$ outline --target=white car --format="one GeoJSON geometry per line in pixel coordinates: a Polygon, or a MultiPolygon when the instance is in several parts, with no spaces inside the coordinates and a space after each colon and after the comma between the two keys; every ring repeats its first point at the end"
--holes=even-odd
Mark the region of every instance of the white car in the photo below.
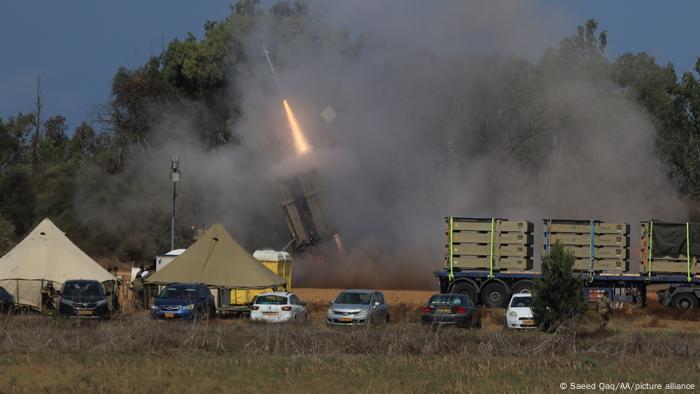
{"type": "Polygon", "coordinates": [[[308,320],[308,313],[305,306],[294,293],[288,292],[266,292],[257,296],[251,308],[250,317],[253,321],[277,322],[300,321],[304,322],[308,320]]]}
{"type": "Polygon", "coordinates": [[[519,293],[513,295],[508,305],[506,313],[506,327],[511,329],[536,328],[531,307],[532,295],[528,293],[519,293]]]}

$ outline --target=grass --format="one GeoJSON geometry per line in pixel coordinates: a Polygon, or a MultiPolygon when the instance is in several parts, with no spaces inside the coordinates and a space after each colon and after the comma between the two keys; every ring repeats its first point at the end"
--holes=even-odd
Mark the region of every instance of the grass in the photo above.
{"type": "Polygon", "coordinates": [[[700,383],[700,344],[697,333],[697,314],[629,310],[617,312],[608,330],[595,329],[595,315],[590,322],[552,334],[502,331],[503,310],[485,310],[483,331],[446,328],[432,329],[418,324],[416,307],[398,304],[392,311],[393,324],[366,328],[328,328],[322,322],[325,305],[310,305],[313,320],[308,324],[270,325],[232,319],[198,323],[153,321],[144,313],[120,316],[108,322],[79,322],[36,316],[0,316],[0,392],[263,392],[267,391],[306,392],[558,392],[560,383],[642,382],[659,383],[700,383]]]}
{"type": "Polygon", "coordinates": [[[453,392],[497,393],[510,392],[559,392],[559,384],[563,382],[586,383],[648,382],[653,383],[699,383],[700,361],[630,358],[600,358],[595,359],[574,357],[544,358],[506,358],[463,355],[455,356],[380,356],[376,355],[272,356],[245,357],[237,354],[206,354],[186,352],[166,355],[138,354],[54,354],[0,355],[0,389],[4,392],[20,391],[33,392],[180,392],[268,392],[276,391],[314,393],[338,392],[414,392],[418,393],[453,392]]]}

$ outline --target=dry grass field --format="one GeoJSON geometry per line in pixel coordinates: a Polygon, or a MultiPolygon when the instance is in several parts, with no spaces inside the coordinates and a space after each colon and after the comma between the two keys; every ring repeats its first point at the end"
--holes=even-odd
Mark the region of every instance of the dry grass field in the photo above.
{"type": "Polygon", "coordinates": [[[326,306],[339,290],[329,289],[297,289],[297,294],[308,303],[312,320],[306,324],[276,325],[256,324],[240,319],[213,320],[199,323],[153,321],[143,312],[117,316],[109,322],[77,322],[37,316],[0,316],[0,392],[270,392],[408,392],[559,392],[560,383],[670,382],[700,384],[700,314],[669,311],[652,301],[646,310],[625,309],[617,312],[607,330],[597,330],[594,313],[586,322],[559,333],[515,332],[503,330],[503,310],[485,310],[483,330],[424,327],[418,323],[418,309],[432,292],[420,291],[385,291],[386,297],[392,305],[392,323],[385,326],[353,328],[328,328],[323,322],[326,306]]]}

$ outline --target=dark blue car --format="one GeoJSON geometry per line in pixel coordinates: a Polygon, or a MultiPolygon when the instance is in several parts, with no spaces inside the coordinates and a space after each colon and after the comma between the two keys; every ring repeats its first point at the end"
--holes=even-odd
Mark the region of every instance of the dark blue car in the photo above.
{"type": "Polygon", "coordinates": [[[198,320],[208,318],[216,313],[216,308],[214,299],[209,289],[205,286],[200,284],[186,283],[174,283],[166,286],[154,300],[151,309],[151,314],[154,319],[181,319],[198,320]]]}

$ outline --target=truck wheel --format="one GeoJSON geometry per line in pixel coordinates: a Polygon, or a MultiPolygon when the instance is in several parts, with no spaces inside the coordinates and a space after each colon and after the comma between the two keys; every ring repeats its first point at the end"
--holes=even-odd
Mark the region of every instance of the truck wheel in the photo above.
{"type": "Polygon", "coordinates": [[[690,294],[679,294],[674,296],[671,302],[672,308],[681,309],[686,309],[686,310],[698,308],[698,299],[694,295],[690,294]]]}
{"type": "Polygon", "coordinates": [[[522,280],[517,282],[513,285],[511,289],[511,293],[514,294],[523,293],[532,294],[532,291],[535,287],[535,283],[529,280],[522,280]]]}
{"type": "Polygon", "coordinates": [[[472,284],[465,282],[459,282],[452,287],[451,293],[458,294],[464,294],[468,296],[473,303],[477,304],[477,290],[472,284]]]}
{"type": "Polygon", "coordinates": [[[485,306],[490,308],[503,307],[506,301],[506,289],[501,283],[497,282],[490,282],[483,287],[481,293],[482,298],[482,302],[485,306]]]}

